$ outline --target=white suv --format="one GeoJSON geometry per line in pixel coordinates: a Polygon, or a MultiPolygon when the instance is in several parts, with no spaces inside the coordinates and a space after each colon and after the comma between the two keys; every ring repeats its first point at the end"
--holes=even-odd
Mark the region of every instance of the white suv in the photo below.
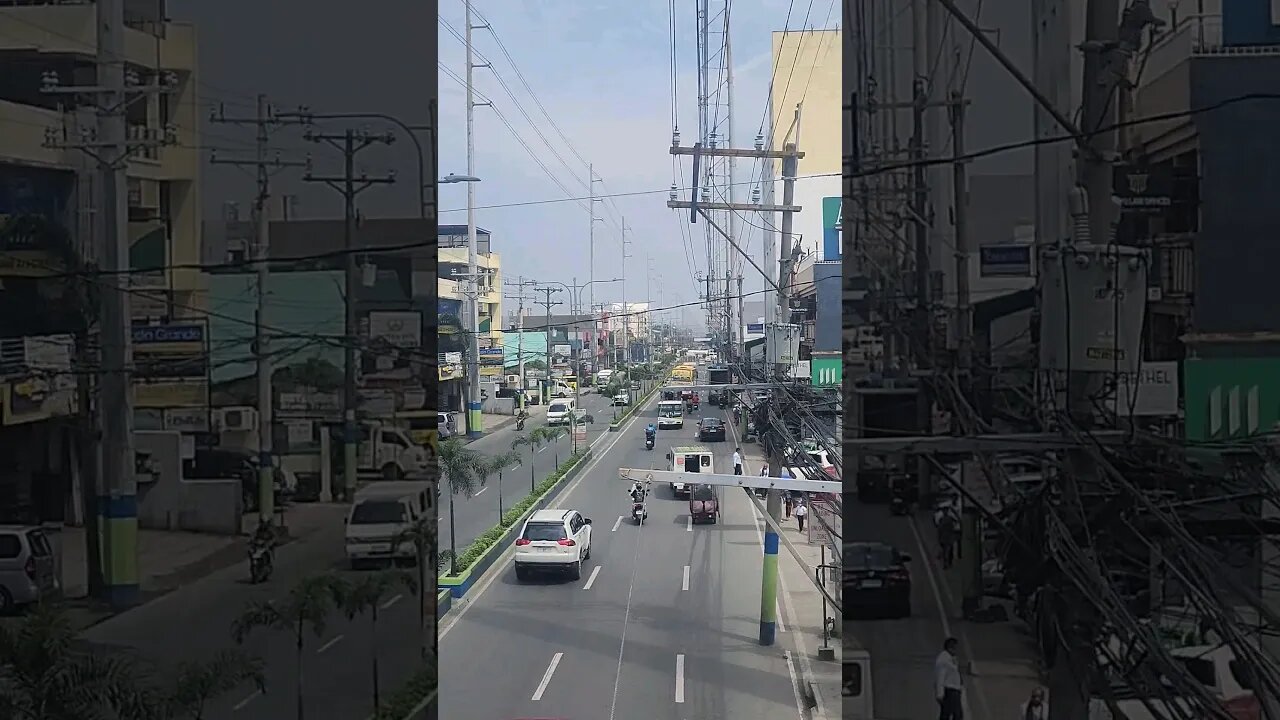
{"type": "Polygon", "coordinates": [[[557,509],[538,510],[526,521],[516,542],[514,560],[517,579],[525,581],[532,570],[567,571],[572,579],[580,579],[584,561],[589,559],[591,550],[591,520],[575,510],[557,509]]]}

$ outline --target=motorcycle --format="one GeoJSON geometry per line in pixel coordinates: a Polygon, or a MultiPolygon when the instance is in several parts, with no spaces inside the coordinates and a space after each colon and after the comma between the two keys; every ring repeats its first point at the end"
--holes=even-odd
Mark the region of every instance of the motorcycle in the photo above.
{"type": "Polygon", "coordinates": [[[647,519],[647,508],[644,502],[633,502],[631,513],[632,519],[634,519],[637,525],[642,524],[643,521],[647,519]]]}
{"type": "Polygon", "coordinates": [[[250,546],[249,554],[251,583],[257,584],[268,580],[273,570],[273,553],[270,547],[262,545],[250,546]]]}
{"type": "Polygon", "coordinates": [[[525,423],[525,417],[521,416],[522,417],[517,417],[515,425],[517,431],[522,431],[525,423]]]}
{"type": "Polygon", "coordinates": [[[652,450],[655,445],[655,439],[654,435],[646,435],[645,446],[647,450],[652,450]]]}

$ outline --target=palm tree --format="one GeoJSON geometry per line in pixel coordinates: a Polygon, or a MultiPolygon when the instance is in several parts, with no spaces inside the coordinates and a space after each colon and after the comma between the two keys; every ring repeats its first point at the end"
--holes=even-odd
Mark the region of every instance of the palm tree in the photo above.
{"type": "Polygon", "coordinates": [[[209,701],[230,691],[247,681],[251,681],[259,691],[265,692],[266,688],[263,664],[259,658],[250,656],[236,649],[228,649],[217,654],[208,663],[188,662],[180,665],[174,688],[166,700],[165,717],[170,718],[182,717],[191,720],[202,720],[205,706],[209,701]]]}
{"type": "Polygon", "coordinates": [[[364,577],[347,587],[343,599],[343,610],[349,620],[358,615],[369,613],[371,638],[370,647],[373,696],[373,706],[375,715],[380,711],[381,705],[377,644],[377,627],[379,610],[382,605],[397,588],[403,588],[412,593],[416,593],[419,585],[411,574],[402,570],[388,569],[364,577]]]}
{"type": "MultiPolygon", "coordinates": [[[[529,445],[531,449],[531,455],[537,452],[547,440],[551,439],[552,436],[547,426],[539,426],[526,435],[519,435],[514,438],[511,445],[513,450],[524,445],[529,445]]],[[[533,462],[531,456],[530,470],[531,475],[530,494],[536,491],[536,462],[533,462]]]]}
{"type": "Polygon", "coordinates": [[[449,491],[450,545],[449,557],[450,575],[456,575],[457,570],[456,563],[457,552],[454,507],[454,495],[460,492],[469,498],[484,484],[484,476],[480,473],[484,460],[484,456],[466,446],[459,438],[452,437],[439,444],[438,466],[444,483],[449,491]]]}
{"type": "Polygon", "coordinates": [[[566,434],[565,428],[558,426],[549,426],[545,428],[547,439],[553,443],[554,449],[555,468],[558,469],[560,466],[558,452],[558,439],[566,434]]]}
{"type": "Polygon", "coordinates": [[[519,453],[513,450],[487,458],[481,469],[483,477],[487,478],[496,473],[498,477],[497,491],[498,495],[498,522],[500,525],[504,512],[502,490],[502,479],[504,471],[510,467],[521,464],[522,459],[519,453]]]}
{"type": "MultiPolygon", "coordinates": [[[[427,654],[426,636],[427,594],[426,570],[428,561],[435,565],[437,545],[436,512],[418,518],[414,522],[395,537],[393,544],[397,546],[405,542],[412,543],[415,549],[415,562],[417,574],[419,609],[419,627],[420,655],[425,658],[427,654]]],[[[433,631],[431,649],[433,653],[437,650],[436,635],[433,631]]],[[[436,611],[432,609],[433,616],[436,611]]]]}
{"type": "Polygon", "coordinates": [[[121,717],[158,718],[158,697],[135,679],[140,675],[135,663],[124,657],[102,655],[78,647],[75,630],[63,613],[41,606],[21,622],[14,625],[0,625],[0,717],[24,720],[92,720],[121,717]]]}
{"type": "Polygon", "coordinates": [[[237,644],[242,644],[253,631],[260,628],[288,632],[293,635],[295,643],[297,671],[296,696],[296,720],[304,720],[304,707],[303,656],[307,629],[319,638],[323,633],[331,613],[342,605],[346,592],[346,584],[335,575],[324,574],[305,578],[292,588],[283,601],[251,601],[232,623],[231,634],[237,644]]]}

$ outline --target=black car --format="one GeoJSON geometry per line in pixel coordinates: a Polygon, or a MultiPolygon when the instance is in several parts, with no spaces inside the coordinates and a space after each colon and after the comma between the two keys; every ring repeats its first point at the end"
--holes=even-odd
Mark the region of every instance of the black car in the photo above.
{"type": "Polygon", "coordinates": [[[910,556],[887,544],[875,542],[855,542],[846,545],[843,559],[843,594],[846,600],[846,614],[851,615],[856,611],[906,618],[911,616],[911,578],[907,566],[910,556]]]}
{"type": "Polygon", "coordinates": [[[698,441],[704,441],[715,440],[724,441],[726,438],[726,432],[724,424],[720,419],[712,417],[705,417],[700,420],[698,426],[698,441]]]}

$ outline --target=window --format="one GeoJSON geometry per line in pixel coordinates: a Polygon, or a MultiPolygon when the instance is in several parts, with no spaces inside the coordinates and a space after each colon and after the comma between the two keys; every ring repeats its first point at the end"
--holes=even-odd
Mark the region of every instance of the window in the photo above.
{"type": "Polygon", "coordinates": [[[563,523],[529,523],[526,526],[523,538],[530,541],[549,541],[553,542],[568,538],[563,523]]]}
{"type": "Polygon", "coordinates": [[[51,557],[53,554],[53,549],[46,536],[42,531],[36,530],[27,532],[28,542],[31,546],[33,555],[37,557],[51,557]]]}
{"type": "Polygon", "coordinates": [[[356,505],[353,511],[351,521],[351,525],[372,524],[395,524],[404,522],[406,518],[406,512],[403,504],[398,501],[376,500],[366,500],[356,505]]]}
{"type": "Polygon", "coordinates": [[[843,680],[842,697],[858,697],[863,693],[862,680],[862,664],[856,663],[844,663],[842,669],[843,680]]]}
{"type": "Polygon", "coordinates": [[[382,435],[383,441],[391,445],[402,448],[409,447],[404,437],[398,433],[392,432],[384,432],[382,435]]]}
{"type": "Polygon", "coordinates": [[[22,546],[20,541],[17,535],[8,533],[4,534],[0,534],[0,559],[15,559],[21,554],[22,546]]]}

